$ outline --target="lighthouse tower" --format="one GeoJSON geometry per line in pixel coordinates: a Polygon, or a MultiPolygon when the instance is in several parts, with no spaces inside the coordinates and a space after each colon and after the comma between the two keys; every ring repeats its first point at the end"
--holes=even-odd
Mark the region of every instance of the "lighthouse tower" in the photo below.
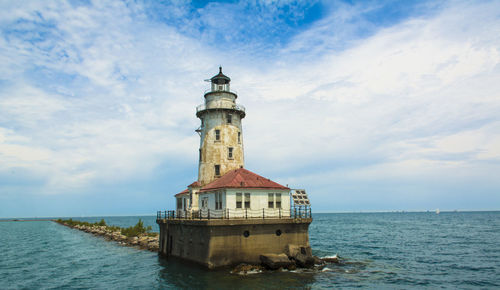
{"type": "Polygon", "coordinates": [[[235,169],[243,168],[244,164],[244,157],[242,127],[241,121],[245,116],[245,109],[243,106],[236,104],[237,94],[230,90],[230,78],[222,73],[222,67],[219,67],[219,73],[210,79],[211,89],[204,94],[205,102],[196,109],[196,115],[201,121],[201,126],[196,130],[200,136],[198,183],[202,187],[228,172],[235,169]]]}
{"type": "Polygon", "coordinates": [[[263,255],[288,255],[297,261],[296,255],[307,255],[309,262],[314,260],[311,255],[308,233],[308,228],[312,220],[310,203],[304,190],[296,190],[291,195],[291,189],[244,168],[244,155],[242,125],[242,120],[245,116],[245,108],[236,103],[237,94],[230,90],[230,78],[223,74],[220,66],[219,73],[209,80],[211,87],[204,95],[204,103],[196,107],[196,116],[201,120],[201,125],[196,131],[200,136],[198,179],[176,194],[176,210],[157,213],[157,222],[160,228],[159,252],[166,257],[172,256],[192,261],[213,268],[243,263],[260,264],[263,255]]]}

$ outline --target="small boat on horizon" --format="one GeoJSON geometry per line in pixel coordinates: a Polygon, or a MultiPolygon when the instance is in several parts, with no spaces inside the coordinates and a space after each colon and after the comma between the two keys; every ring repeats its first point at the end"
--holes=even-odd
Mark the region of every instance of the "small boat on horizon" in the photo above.
{"type": "Polygon", "coordinates": [[[440,211],[438,207],[436,210],[436,214],[440,214],[440,211]]]}

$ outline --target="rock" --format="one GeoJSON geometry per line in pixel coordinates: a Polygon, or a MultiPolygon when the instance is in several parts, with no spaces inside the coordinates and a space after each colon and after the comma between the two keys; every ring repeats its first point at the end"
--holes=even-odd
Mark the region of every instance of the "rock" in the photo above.
{"type": "Polygon", "coordinates": [[[301,246],[290,244],[288,244],[285,248],[285,253],[289,256],[287,257],[293,258],[299,254],[302,254],[308,256],[312,256],[312,250],[310,246],[301,246]]]}
{"type": "Polygon", "coordinates": [[[290,244],[288,244],[285,249],[285,251],[289,258],[290,259],[295,261],[297,266],[299,267],[306,268],[310,268],[314,266],[314,264],[321,264],[320,258],[316,259],[312,256],[312,251],[310,246],[301,246],[290,244]]]}
{"type": "Polygon", "coordinates": [[[327,257],[320,259],[323,261],[327,263],[340,263],[340,261],[337,255],[332,256],[334,257],[327,257]]]}
{"type": "Polygon", "coordinates": [[[258,265],[251,265],[245,264],[241,264],[237,266],[231,271],[232,274],[236,274],[245,275],[251,273],[258,273],[263,271],[264,269],[262,266],[258,265]]]}
{"type": "Polygon", "coordinates": [[[300,248],[301,254],[303,254],[307,256],[312,257],[312,250],[310,246],[306,246],[308,247],[302,247],[300,248]]]}
{"type": "Polygon", "coordinates": [[[149,239],[146,237],[141,237],[139,240],[139,244],[142,246],[146,247],[149,243],[149,239]]]}
{"type": "Polygon", "coordinates": [[[294,259],[296,262],[297,266],[304,268],[309,268],[313,267],[315,263],[315,259],[311,256],[306,255],[301,253],[300,253],[294,257],[294,259]]]}
{"type": "Polygon", "coordinates": [[[147,244],[147,248],[152,251],[158,251],[159,247],[159,244],[155,242],[150,242],[152,243],[147,244]]]}
{"type": "Polygon", "coordinates": [[[326,263],[320,258],[316,256],[313,256],[315,266],[316,265],[322,265],[326,263]]]}
{"type": "Polygon", "coordinates": [[[294,262],[290,261],[290,260],[286,254],[262,254],[264,255],[260,255],[260,258],[261,262],[266,268],[275,270],[281,267],[289,267],[294,262]]]}
{"type": "Polygon", "coordinates": [[[291,244],[288,244],[285,248],[285,253],[289,258],[293,258],[294,257],[298,254],[300,253],[300,246],[291,244]]]}

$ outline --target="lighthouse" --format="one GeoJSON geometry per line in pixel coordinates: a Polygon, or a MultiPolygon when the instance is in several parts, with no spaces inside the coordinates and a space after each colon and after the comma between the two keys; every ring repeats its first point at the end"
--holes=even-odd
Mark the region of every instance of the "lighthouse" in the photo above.
{"type": "Polygon", "coordinates": [[[308,232],[309,225],[312,221],[310,204],[305,190],[294,190],[244,168],[244,152],[242,128],[242,121],[246,115],[245,108],[236,102],[238,96],[230,87],[231,79],[222,73],[222,66],[217,74],[209,79],[210,87],[204,94],[204,103],[196,107],[196,115],[200,120],[200,126],[195,131],[200,135],[198,178],[184,190],[176,194],[176,210],[157,212],[157,222],[160,228],[159,253],[166,257],[176,257],[192,261],[212,268],[245,263],[259,263],[262,255],[288,254],[293,256],[298,248],[302,254],[311,254],[308,232]]]}
{"type": "Polygon", "coordinates": [[[237,93],[230,91],[230,78],[222,73],[222,67],[219,67],[219,73],[210,79],[211,87],[204,95],[205,102],[196,109],[196,116],[200,119],[201,125],[196,131],[200,134],[198,181],[199,185],[203,186],[213,181],[217,178],[232,170],[244,167],[244,156],[242,126],[242,120],[245,116],[245,108],[236,103],[237,93]]]}

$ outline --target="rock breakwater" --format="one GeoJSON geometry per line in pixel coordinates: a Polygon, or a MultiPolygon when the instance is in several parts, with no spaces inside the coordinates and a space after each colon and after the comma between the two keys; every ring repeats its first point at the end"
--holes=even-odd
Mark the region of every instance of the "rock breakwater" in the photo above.
{"type": "Polygon", "coordinates": [[[327,266],[331,264],[338,264],[342,262],[337,255],[329,257],[321,258],[312,255],[312,251],[309,246],[305,247],[296,245],[287,245],[285,249],[285,253],[275,254],[264,254],[260,255],[261,264],[259,265],[241,264],[235,267],[230,273],[242,275],[260,273],[264,271],[297,271],[301,270],[322,271],[327,266]]]}
{"type": "Polygon", "coordinates": [[[109,241],[114,241],[121,245],[134,247],[154,252],[158,252],[159,246],[159,238],[158,233],[149,233],[150,227],[144,227],[141,220],[139,220],[138,224],[129,228],[122,228],[115,226],[107,226],[103,220],[97,223],[92,223],[77,221],[71,219],[67,220],[59,220],[54,221],[60,224],[68,227],[89,233],[95,236],[99,236],[109,241]]]}

